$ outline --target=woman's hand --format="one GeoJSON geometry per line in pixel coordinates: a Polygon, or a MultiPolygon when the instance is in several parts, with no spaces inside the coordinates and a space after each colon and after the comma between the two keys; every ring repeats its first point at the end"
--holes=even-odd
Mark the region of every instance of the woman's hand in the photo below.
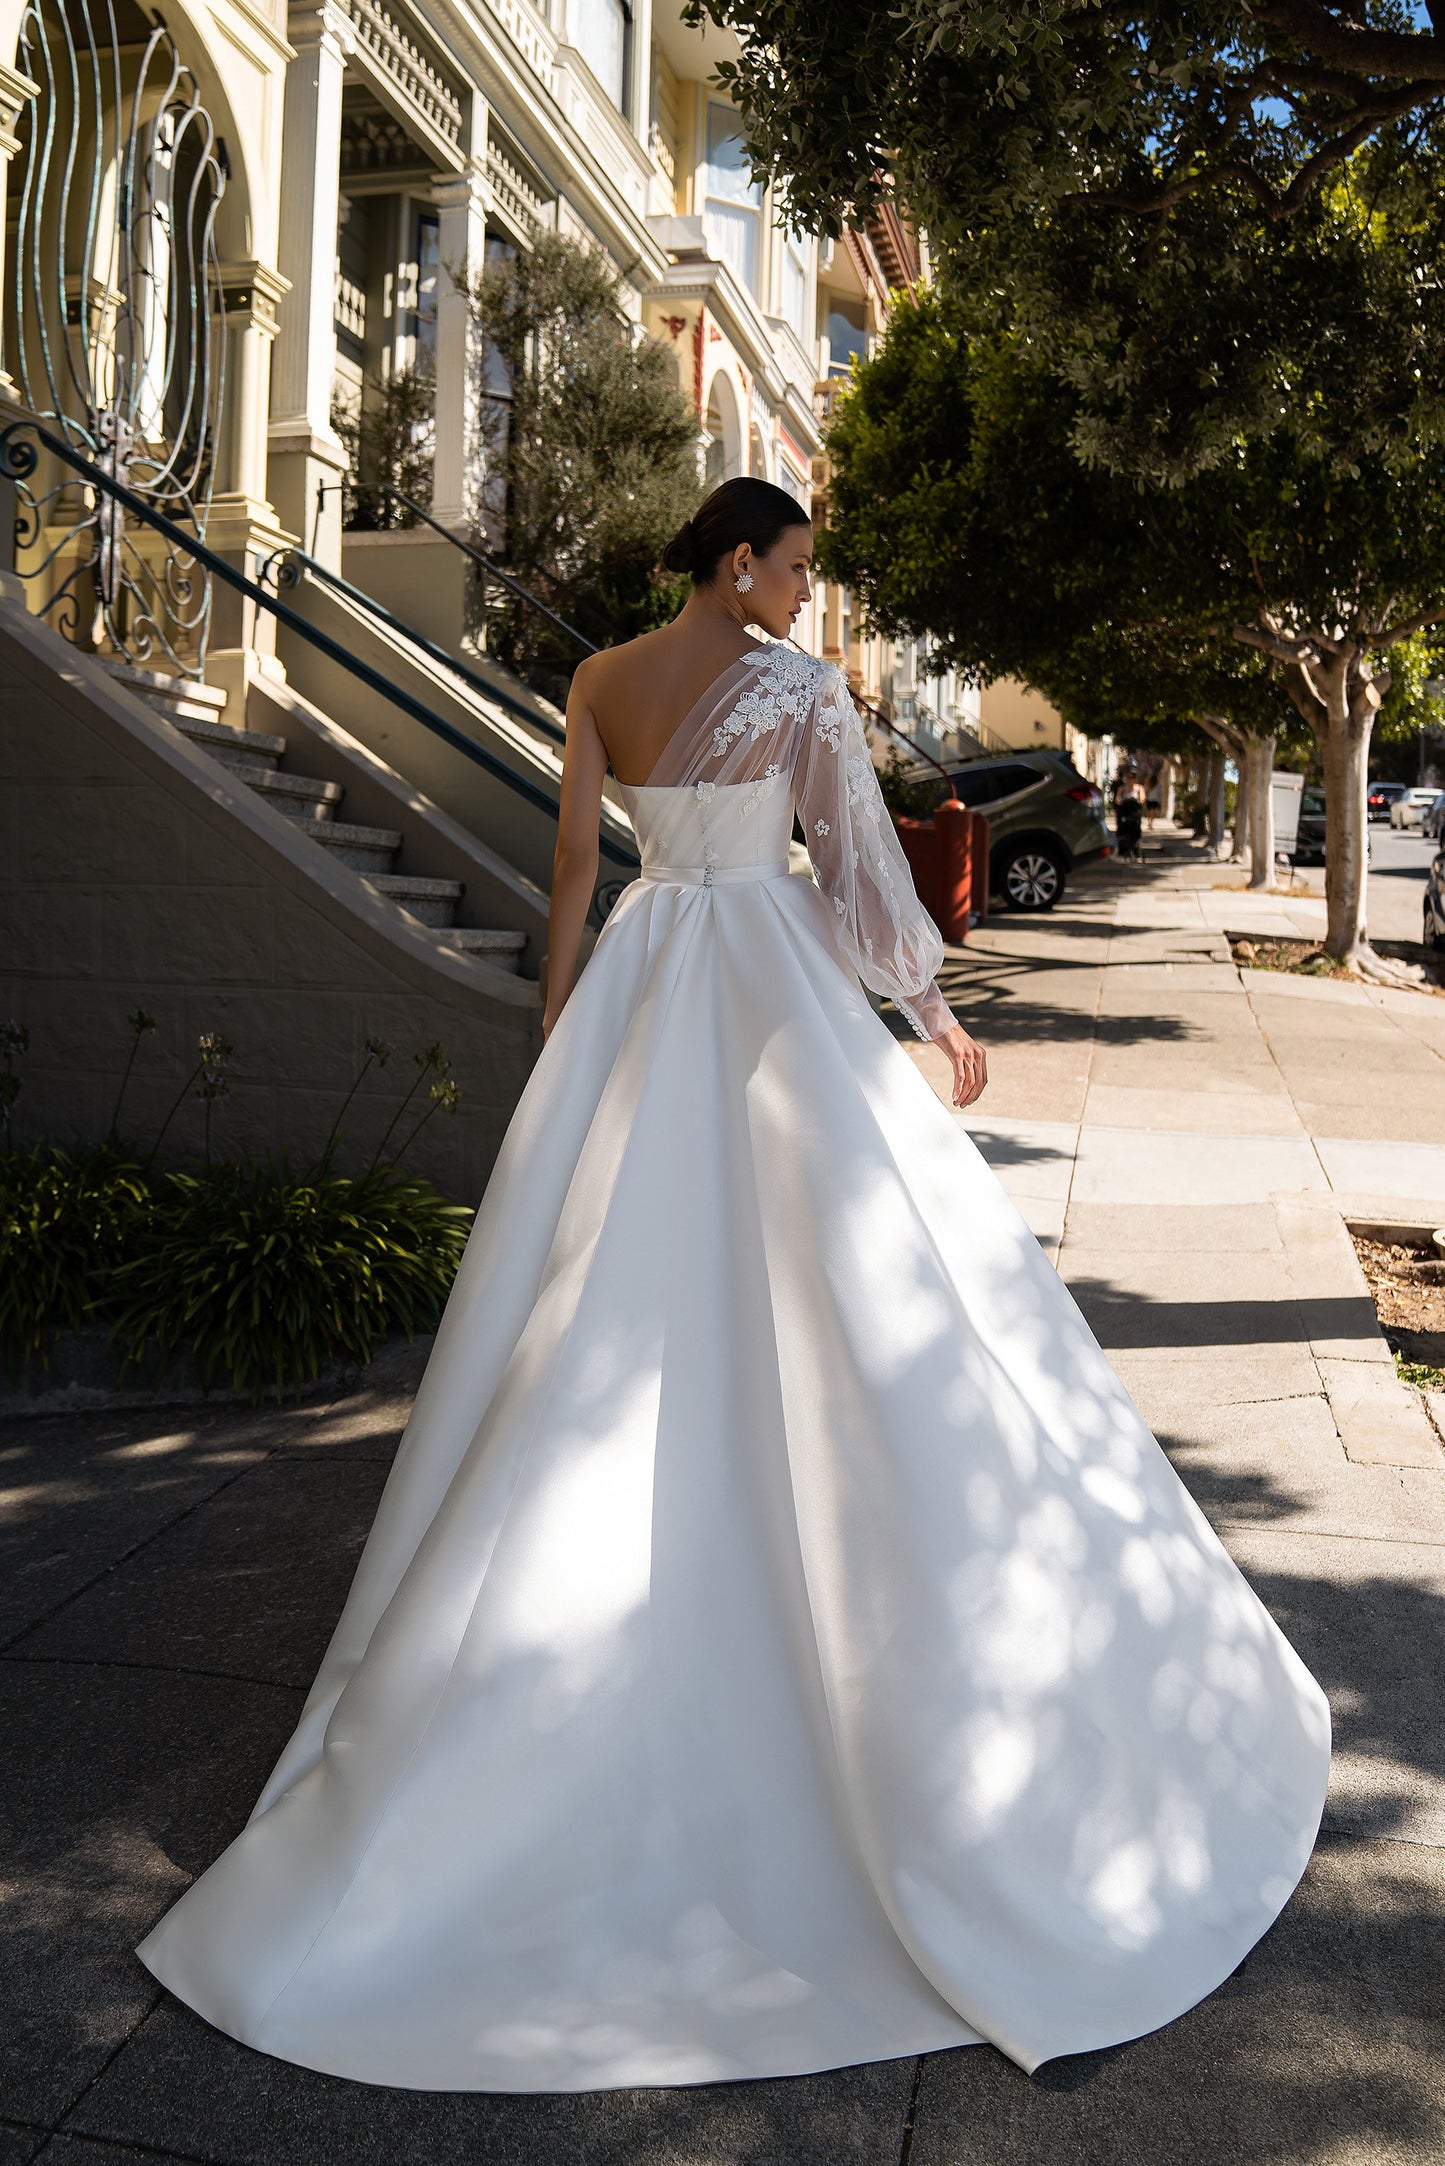
{"type": "Polygon", "coordinates": [[[952,1103],[959,1108],[967,1107],[979,1097],[987,1085],[987,1059],[984,1049],[964,1031],[960,1025],[955,1024],[939,1042],[948,1055],[953,1067],[952,1103]]]}

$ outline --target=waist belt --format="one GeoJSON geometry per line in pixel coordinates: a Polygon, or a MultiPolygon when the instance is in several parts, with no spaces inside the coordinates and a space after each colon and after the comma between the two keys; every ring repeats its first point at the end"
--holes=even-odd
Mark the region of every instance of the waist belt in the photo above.
{"type": "Polygon", "coordinates": [[[671,865],[658,863],[644,864],[640,877],[646,879],[704,886],[736,882],[756,882],[788,876],[791,870],[789,860],[783,859],[752,864],[715,866],[711,867],[671,865]]]}

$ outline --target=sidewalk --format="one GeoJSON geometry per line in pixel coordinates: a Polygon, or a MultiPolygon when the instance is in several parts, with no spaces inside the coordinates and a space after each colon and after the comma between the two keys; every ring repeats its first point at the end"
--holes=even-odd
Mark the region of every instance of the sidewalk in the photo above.
{"type": "MultiPolygon", "coordinates": [[[[1224,932],[1318,933],[1319,904],[1229,891],[1231,872],[1174,843],[1142,873],[1109,866],[1082,880],[1050,920],[1001,917],[969,943],[945,987],[990,1054],[990,1090],[963,1120],[1046,1245],[1139,1405],[1230,1549],[1332,1697],[1336,1749],[1325,1835],[1295,1903],[1220,1995],[1155,2037],[1020,2086],[1004,2066],[939,2055],[924,2062],[909,2166],[1074,2160],[1135,2166],[1221,2160],[1368,2166],[1445,2158],[1445,2036],[1438,2021],[1445,1872],[1445,1454],[1415,1395],[1397,1382],[1346,1233],[1346,1215],[1445,1222],[1445,998],[1234,968],[1224,932]]],[[[941,1053],[909,1047],[941,1090],[948,1078],[941,1053]]]]}
{"type": "MultiPolygon", "coordinates": [[[[113,2166],[121,2159],[241,2166],[1297,2166],[1436,2166],[1445,2153],[1445,2049],[1438,1990],[1445,1853],[1445,1455],[1418,1403],[1394,1380],[1342,1228],[1342,1211],[1445,1219],[1445,1001],[1236,971],[1222,932],[1264,928],[1273,904],[1220,890],[1231,874],[1180,855],[1141,871],[1101,867],[1047,920],[1001,918],[952,959],[947,990],[989,1049],[993,1084],[964,1119],[1039,1232],[1186,1481],[1332,1696],[1338,1753],[1325,1833],[1303,1887],[1274,1930],[1210,2001],[1150,2039],[1049,2064],[1032,2080],[987,2047],[769,2083],[544,2099],[393,2092],[342,2083],[246,2052],[161,1994],[129,1952],[148,1924],[239,1828],[297,1713],[352,1575],[409,1402],[399,1388],[300,1409],[70,1416],[15,1422],[0,1437],[8,1536],[0,1592],[0,1716],[10,1769],[0,2055],[0,2166],[113,2166]]],[[[937,1083],[942,1056],[905,1039],[937,1083]]]]}

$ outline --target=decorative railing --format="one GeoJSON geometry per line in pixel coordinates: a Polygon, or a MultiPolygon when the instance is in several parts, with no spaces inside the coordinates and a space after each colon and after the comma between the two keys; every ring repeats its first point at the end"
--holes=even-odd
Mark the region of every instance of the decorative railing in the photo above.
{"type": "Polygon", "coordinates": [[[431,129],[454,148],[460,145],[462,130],[462,103],[460,94],[379,0],[340,0],[340,5],[353,24],[357,42],[431,129]]]}
{"type": "Polygon", "coordinates": [[[532,11],[519,0],[488,0],[490,11],[499,21],[527,63],[550,90],[553,53],[547,34],[538,22],[533,19],[532,11]]]}
{"type": "Polygon", "coordinates": [[[676,180],[676,159],[674,149],[665,136],[657,122],[650,123],[648,142],[649,153],[670,188],[675,190],[676,180]]]}
{"type": "Polygon", "coordinates": [[[211,587],[189,535],[203,539],[213,491],[224,383],[225,300],[214,230],[226,180],[226,159],[192,73],[163,22],[118,17],[112,0],[26,0],[15,64],[41,87],[18,121],[20,148],[14,251],[14,370],[24,406],[52,429],[56,440],[111,478],[113,494],[62,469],[52,481],[36,464],[17,475],[17,572],[28,582],[34,608],[74,641],[198,679],[203,672],[210,621],[211,587]],[[172,523],[172,547],[159,549],[152,512],[172,523]],[[126,510],[132,502],[151,526],[142,547],[126,510]]]}
{"type": "Polygon", "coordinates": [[[358,340],[363,340],[365,335],[366,299],[363,289],[338,270],[335,279],[334,321],[336,329],[346,332],[358,340]]]}
{"type": "Polygon", "coordinates": [[[486,174],[499,208],[528,236],[547,223],[548,204],[543,196],[534,189],[516,165],[494,141],[489,140],[486,155],[486,174]]]}
{"type": "MultiPolygon", "coordinates": [[[[503,784],[507,789],[554,820],[559,816],[558,798],[433,710],[309,621],[264,584],[252,579],[200,542],[191,538],[172,520],[44,425],[24,419],[0,432],[0,573],[8,569],[10,514],[7,498],[35,474],[42,450],[79,473],[96,493],[109,499],[134,520],[153,530],[175,550],[187,549],[204,573],[239,593],[355,678],[503,784]]],[[[635,872],[640,863],[639,854],[602,830],[599,835],[600,853],[635,872]]],[[[598,890],[598,907],[605,916],[625,881],[598,890]]]]}

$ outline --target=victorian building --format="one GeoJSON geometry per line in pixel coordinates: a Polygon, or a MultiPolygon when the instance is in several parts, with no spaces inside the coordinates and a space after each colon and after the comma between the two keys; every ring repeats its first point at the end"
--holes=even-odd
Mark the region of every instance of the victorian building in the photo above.
{"type": "MultiPolygon", "coordinates": [[[[606,253],[637,331],[664,342],[697,417],[700,475],[760,474],[826,513],[824,425],[842,375],[880,329],[890,294],[927,275],[920,240],[890,211],[832,245],[790,231],[748,169],[735,110],[711,79],[730,37],[685,26],[675,0],[173,0],[160,17],[135,0],[0,0],[0,171],[5,199],[0,375],[0,737],[19,840],[0,864],[0,1004],[33,1022],[51,1108],[93,1129],[132,1007],[163,1016],[177,1064],[187,1032],[213,1025],[275,1057],[247,1104],[257,1140],[296,1142],[316,1119],[315,1078],[346,1070],[369,1029],[410,1027],[464,1049],[475,1080],[452,1136],[454,1186],[475,1191],[535,1051],[562,736],[558,713],[462,639],[472,534],[486,487],[475,319],[464,290],[495,254],[528,250],[544,230],[576,235],[606,253]],[[427,518],[408,532],[346,523],[351,438],[369,403],[408,382],[431,463],[427,518]],[[78,1013],[94,1018],[101,1050],[76,1056],[78,1013]]],[[[935,747],[977,714],[965,690],[921,677],[916,655],[861,636],[847,592],[822,585],[800,633],[898,728],[935,747]]],[[[597,925],[637,865],[629,822],[609,795],[601,830],[597,925]]]]}

